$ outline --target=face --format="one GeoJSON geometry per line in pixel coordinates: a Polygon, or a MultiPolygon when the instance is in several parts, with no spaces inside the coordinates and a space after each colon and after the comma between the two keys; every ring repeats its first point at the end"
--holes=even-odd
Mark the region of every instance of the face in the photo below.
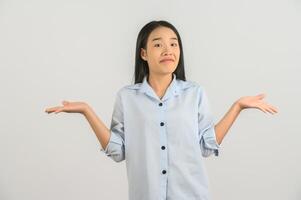
{"type": "Polygon", "coordinates": [[[175,71],[179,61],[180,53],[180,49],[177,37],[173,30],[166,27],[160,27],[153,30],[150,34],[146,45],[146,49],[141,48],[141,56],[148,64],[150,73],[161,75],[165,75],[170,74],[175,71]]]}

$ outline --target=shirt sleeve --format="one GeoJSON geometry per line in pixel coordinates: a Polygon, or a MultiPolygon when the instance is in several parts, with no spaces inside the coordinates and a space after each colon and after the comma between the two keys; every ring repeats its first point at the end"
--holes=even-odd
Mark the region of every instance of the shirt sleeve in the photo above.
{"type": "Polygon", "coordinates": [[[102,153],[103,152],[112,159],[116,162],[120,162],[124,160],[125,160],[125,156],[124,137],[124,126],[123,109],[121,100],[120,91],[117,92],[117,97],[116,97],[112,116],[110,128],[110,137],[109,142],[105,148],[105,149],[101,148],[102,153]]]}
{"type": "Polygon", "coordinates": [[[219,155],[219,150],[220,146],[217,142],[215,133],[213,116],[211,112],[209,101],[207,95],[205,91],[201,86],[200,89],[200,97],[198,107],[198,122],[199,142],[202,154],[203,157],[207,157],[214,153],[215,157],[219,155]]]}

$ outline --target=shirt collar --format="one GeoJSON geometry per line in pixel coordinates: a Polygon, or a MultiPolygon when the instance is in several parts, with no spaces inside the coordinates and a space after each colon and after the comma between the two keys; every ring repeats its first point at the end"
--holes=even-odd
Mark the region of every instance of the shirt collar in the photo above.
{"type": "Polygon", "coordinates": [[[147,75],[144,77],[141,85],[139,89],[139,92],[144,93],[149,96],[159,101],[164,101],[171,97],[180,95],[179,94],[179,86],[176,78],[176,74],[173,74],[173,78],[172,81],[168,87],[162,99],[159,98],[153,89],[149,84],[147,80],[147,75]]]}

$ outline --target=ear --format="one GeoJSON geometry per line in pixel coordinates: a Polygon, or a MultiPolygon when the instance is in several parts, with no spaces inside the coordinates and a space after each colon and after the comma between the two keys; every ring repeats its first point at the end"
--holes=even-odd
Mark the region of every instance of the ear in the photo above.
{"type": "Polygon", "coordinates": [[[147,61],[147,53],[145,49],[143,48],[141,48],[141,52],[140,55],[143,60],[147,61]]]}

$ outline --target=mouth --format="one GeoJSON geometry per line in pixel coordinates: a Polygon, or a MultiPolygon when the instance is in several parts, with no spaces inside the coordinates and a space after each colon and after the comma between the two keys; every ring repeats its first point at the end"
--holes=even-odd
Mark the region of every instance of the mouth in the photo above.
{"type": "Polygon", "coordinates": [[[159,62],[161,63],[170,62],[174,62],[174,60],[172,59],[164,59],[159,62]]]}

